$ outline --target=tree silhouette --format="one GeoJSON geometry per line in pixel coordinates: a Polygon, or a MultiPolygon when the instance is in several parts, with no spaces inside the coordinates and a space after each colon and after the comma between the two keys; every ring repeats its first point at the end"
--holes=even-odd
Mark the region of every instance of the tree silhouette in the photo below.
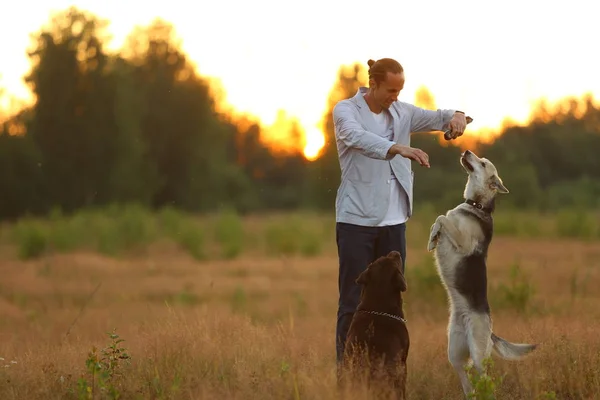
{"type": "MultiPolygon", "coordinates": [[[[366,68],[357,63],[341,66],[329,94],[321,126],[326,140],[317,160],[310,162],[302,156],[303,138],[299,123],[282,111],[273,126],[263,126],[254,118],[238,115],[224,103],[224,91],[215,79],[201,76],[182,49],[172,25],[159,19],[144,27],[134,29],[122,49],[114,55],[105,50],[107,22],[73,7],[53,15],[47,25],[35,33],[28,53],[32,64],[26,80],[35,97],[34,105],[0,112],[0,218],[16,218],[28,213],[43,214],[58,206],[65,212],[115,203],[135,202],[156,208],[168,205],[192,211],[210,212],[227,205],[243,212],[308,207],[333,212],[340,174],[331,110],[340,100],[352,97],[367,80],[366,68]]],[[[411,145],[425,150],[430,155],[431,169],[415,167],[415,209],[428,204],[441,211],[461,200],[466,175],[459,163],[461,148],[469,147],[494,162],[512,195],[501,198],[504,207],[550,210],[566,207],[600,207],[600,107],[590,94],[580,98],[568,97],[554,104],[542,100],[533,110],[527,125],[506,124],[491,141],[479,141],[468,129],[464,136],[452,142],[444,141],[439,133],[412,133],[411,145]]],[[[423,86],[415,93],[415,105],[435,110],[435,97],[423,86]]]]}
{"type": "Polygon", "coordinates": [[[109,167],[113,161],[116,147],[114,118],[112,108],[114,88],[108,76],[108,58],[104,52],[100,32],[107,24],[88,14],[72,8],[55,15],[49,27],[41,30],[36,37],[33,50],[28,53],[33,65],[31,72],[26,78],[36,97],[30,135],[41,152],[45,186],[42,190],[51,204],[60,204],[66,211],[108,200],[110,196],[108,189],[109,167]]]}

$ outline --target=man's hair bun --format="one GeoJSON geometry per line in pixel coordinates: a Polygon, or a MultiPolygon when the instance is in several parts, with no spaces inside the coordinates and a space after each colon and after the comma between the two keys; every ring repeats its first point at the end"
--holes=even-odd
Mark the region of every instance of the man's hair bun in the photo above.
{"type": "Polygon", "coordinates": [[[387,73],[397,74],[403,72],[403,68],[400,63],[393,59],[389,58],[383,58],[376,61],[369,59],[368,63],[369,67],[368,73],[370,81],[373,78],[377,84],[386,80],[387,73]]]}

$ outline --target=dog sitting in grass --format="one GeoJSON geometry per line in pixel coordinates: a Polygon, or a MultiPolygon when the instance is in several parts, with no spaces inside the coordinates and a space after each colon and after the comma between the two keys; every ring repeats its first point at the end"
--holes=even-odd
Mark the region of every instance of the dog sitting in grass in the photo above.
{"type": "Polygon", "coordinates": [[[406,380],[407,372],[406,363],[410,344],[409,335],[404,317],[402,293],[407,290],[406,280],[402,272],[402,262],[400,253],[392,251],[386,257],[381,257],[369,265],[357,278],[356,283],[362,285],[361,300],[354,315],[348,332],[343,362],[344,374],[343,378],[344,385],[362,383],[372,390],[380,391],[382,395],[393,393],[398,400],[406,398],[406,380]]]}

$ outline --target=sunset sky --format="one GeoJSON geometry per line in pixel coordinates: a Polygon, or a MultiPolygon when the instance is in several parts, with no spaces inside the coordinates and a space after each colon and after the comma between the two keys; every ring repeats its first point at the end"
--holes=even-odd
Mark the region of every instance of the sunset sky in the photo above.
{"type": "Polygon", "coordinates": [[[386,57],[395,58],[403,64],[407,80],[401,99],[413,103],[415,90],[423,84],[432,92],[438,107],[462,109],[475,118],[468,130],[495,129],[508,117],[517,122],[525,122],[534,103],[541,97],[553,101],[568,95],[599,94],[600,90],[597,19],[600,11],[593,1],[510,1],[498,2],[468,1],[381,1],[372,3],[352,1],[241,1],[106,1],[22,0],[6,6],[0,16],[0,31],[3,60],[0,64],[0,86],[19,99],[28,100],[29,92],[21,79],[30,67],[25,51],[31,42],[29,35],[48,22],[51,11],[59,11],[73,5],[110,20],[111,49],[118,49],[135,25],[147,25],[157,16],[173,24],[186,52],[198,66],[200,74],[218,78],[227,92],[227,100],[235,109],[255,115],[266,125],[273,124],[279,108],[299,119],[312,144],[320,142],[319,124],[326,104],[328,94],[340,65],[386,57]]]}

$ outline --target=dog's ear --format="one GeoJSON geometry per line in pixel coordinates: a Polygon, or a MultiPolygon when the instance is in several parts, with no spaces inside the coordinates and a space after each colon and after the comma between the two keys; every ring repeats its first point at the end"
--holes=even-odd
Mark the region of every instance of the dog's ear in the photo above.
{"type": "Polygon", "coordinates": [[[504,185],[502,181],[497,175],[493,175],[491,179],[490,186],[491,188],[496,190],[500,193],[501,193],[505,194],[510,192],[509,191],[504,185]]]}
{"type": "Polygon", "coordinates": [[[399,268],[396,273],[394,275],[394,284],[401,292],[405,292],[407,289],[407,285],[406,280],[403,274],[399,268]]]}
{"type": "Polygon", "coordinates": [[[369,278],[369,274],[370,270],[368,266],[358,277],[354,282],[360,285],[364,285],[368,282],[369,278]]]}
{"type": "Polygon", "coordinates": [[[405,278],[401,271],[402,271],[402,259],[401,254],[397,251],[391,251],[387,257],[393,260],[396,264],[396,271],[393,278],[394,282],[393,283],[395,287],[399,289],[403,292],[407,290],[407,286],[405,278]]]}

